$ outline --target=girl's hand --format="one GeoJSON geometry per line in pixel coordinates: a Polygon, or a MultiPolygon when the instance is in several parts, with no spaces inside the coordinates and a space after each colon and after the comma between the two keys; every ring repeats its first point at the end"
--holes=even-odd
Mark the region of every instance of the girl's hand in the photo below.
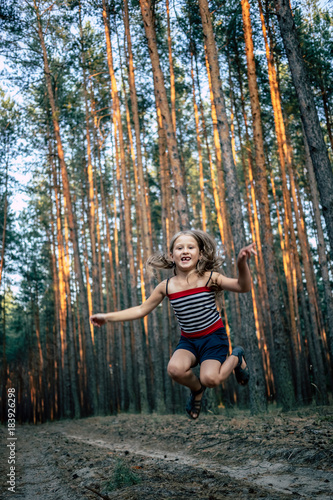
{"type": "Polygon", "coordinates": [[[237,263],[238,266],[243,263],[244,263],[250,258],[252,254],[257,255],[255,248],[256,243],[254,242],[249,245],[241,249],[238,256],[237,263]]]}
{"type": "Polygon", "coordinates": [[[106,315],[102,313],[97,314],[93,315],[90,317],[90,321],[94,327],[95,326],[100,327],[106,323],[106,315]]]}

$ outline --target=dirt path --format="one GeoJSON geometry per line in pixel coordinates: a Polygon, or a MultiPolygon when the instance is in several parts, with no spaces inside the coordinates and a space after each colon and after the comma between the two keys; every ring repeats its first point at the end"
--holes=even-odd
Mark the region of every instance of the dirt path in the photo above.
{"type": "MultiPolygon", "coordinates": [[[[239,413],[235,416],[224,416],[202,415],[199,422],[193,422],[182,416],[132,415],[123,415],[108,417],[97,417],[73,421],[60,421],[37,426],[25,425],[17,427],[16,466],[16,493],[7,492],[6,478],[1,484],[0,498],[36,500],[76,500],[105,498],[134,500],[181,499],[185,498],[215,500],[228,498],[243,499],[265,498],[271,500],[293,498],[333,500],[333,408],[322,408],[315,411],[283,414],[275,412],[260,418],[250,417],[245,413],[239,413]],[[115,489],[117,481],[122,487],[115,489]]],[[[1,446],[1,477],[5,479],[8,472],[7,451],[3,454],[5,446],[1,446]]],[[[1,427],[1,445],[6,441],[6,429],[1,427]]]]}

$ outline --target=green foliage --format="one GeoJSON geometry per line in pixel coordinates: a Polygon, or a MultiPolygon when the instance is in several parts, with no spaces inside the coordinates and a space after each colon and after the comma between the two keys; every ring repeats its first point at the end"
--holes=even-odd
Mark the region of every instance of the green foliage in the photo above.
{"type": "Polygon", "coordinates": [[[331,58],[333,51],[333,19],[329,12],[321,9],[317,0],[312,2],[306,2],[305,9],[297,8],[295,12],[295,22],[298,28],[298,32],[302,49],[307,67],[309,77],[315,91],[315,98],[319,110],[323,107],[323,99],[326,99],[328,108],[332,108],[333,102],[333,70],[331,58]]]}
{"type": "Polygon", "coordinates": [[[126,463],[123,459],[117,459],[115,465],[112,475],[112,478],[108,482],[106,486],[108,491],[113,491],[124,487],[131,486],[141,483],[141,478],[136,475],[126,463]]]}

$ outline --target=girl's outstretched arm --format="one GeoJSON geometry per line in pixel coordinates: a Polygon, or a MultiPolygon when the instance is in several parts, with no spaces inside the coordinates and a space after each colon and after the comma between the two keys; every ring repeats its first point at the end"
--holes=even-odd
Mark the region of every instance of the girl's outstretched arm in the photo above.
{"type": "Polygon", "coordinates": [[[216,283],[223,289],[229,291],[240,293],[245,293],[251,290],[251,276],[249,268],[247,262],[252,254],[256,254],[255,247],[255,242],[241,249],[237,259],[238,273],[238,279],[234,278],[229,278],[222,275],[218,273],[214,273],[213,278],[216,283]]]}
{"type": "Polygon", "coordinates": [[[154,290],[148,299],[140,305],[126,309],[121,311],[117,311],[108,313],[100,313],[92,315],[90,318],[91,323],[95,326],[99,327],[103,325],[108,321],[115,322],[129,321],[142,318],[148,314],[160,304],[165,296],[166,285],[164,281],[159,284],[154,290]]]}

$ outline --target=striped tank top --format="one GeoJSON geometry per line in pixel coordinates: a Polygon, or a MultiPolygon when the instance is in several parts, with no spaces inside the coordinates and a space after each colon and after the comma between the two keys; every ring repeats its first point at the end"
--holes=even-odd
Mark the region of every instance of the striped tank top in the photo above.
{"type": "Polygon", "coordinates": [[[215,297],[215,293],[207,286],[210,280],[212,275],[213,270],[205,286],[186,290],[170,294],[168,294],[168,286],[169,278],[166,284],[166,292],[179,324],[182,335],[188,338],[194,338],[207,335],[224,326],[216,306],[215,297]]]}

